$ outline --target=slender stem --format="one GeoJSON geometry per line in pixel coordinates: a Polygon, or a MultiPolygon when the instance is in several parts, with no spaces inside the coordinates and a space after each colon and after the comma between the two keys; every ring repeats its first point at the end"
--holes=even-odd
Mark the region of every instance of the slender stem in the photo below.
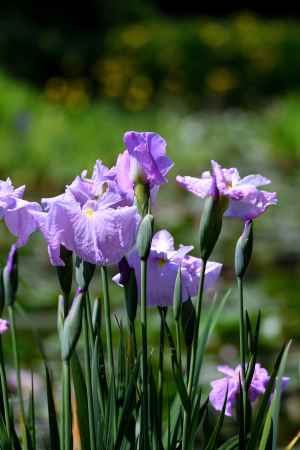
{"type": "Polygon", "coordinates": [[[84,346],[85,360],[86,376],[87,392],[88,410],[89,424],[90,440],[91,450],[96,450],[95,426],[94,419],[94,413],[92,388],[91,371],[91,360],[89,339],[88,328],[88,314],[86,302],[87,298],[85,298],[83,303],[84,305],[83,329],[84,335],[84,346]]]}
{"type": "Polygon", "coordinates": [[[142,374],[143,396],[142,395],[143,403],[142,407],[143,415],[143,421],[145,433],[144,439],[144,443],[146,450],[149,446],[148,431],[148,371],[147,362],[148,358],[147,343],[147,282],[147,260],[141,260],[141,323],[142,345],[142,374]]]}
{"type": "Polygon", "coordinates": [[[64,412],[65,416],[64,421],[64,450],[72,450],[72,420],[71,397],[71,391],[70,368],[70,360],[63,360],[63,392],[64,412]]]}
{"type": "Polygon", "coordinates": [[[62,450],[64,450],[65,446],[65,375],[64,371],[63,362],[62,363],[62,374],[61,383],[62,387],[61,394],[61,408],[60,435],[60,445],[62,450]]]}
{"type": "MultiPolygon", "coordinates": [[[[107,269],[105,266],[101,266],[101,271],[102,283],[104,302],[104,312],[106,328],[106,337],[107,341],[108,361],[114,398],[116,402],[116,386],[115,381],[114,358],[113,353],[112,334],[111,319],[110,304],[107,269]]],[[[116,436],[117,430],[117,418],[115,415],[113,422],[113,427],[114,437],[116,436]]],[[[116,407],[115,410],[116,413],[116,407]]]]}
{"type": "Polygon", "coordinates": [[[5,417],[5,421],[8,437],[12,440],[10,421],[9,405],[8,394],[7,382],[5,368],[4,359],[3,357],[2,340],[0,335],[0,369],[1,387],[3,395],[4,411],[5,417]]]}
{"type": "Polygon", "coordinates": [[[16,329],[15,317],[14,306],[9,304],[8,309],[11,328],[12,346],[14,362],[16,372],[17,382],[17,392],[19,400],[20,407],[21,423],[23,430],[24,439],[25,445],[25,450],[28,448],[28,443],[26,429],[26,418],[25,413],[24,402],[22,393],[21,378],[20,369],[19,356],[17,348],[16,329]]]}
{"type": "MultiPolygon", "coordinates": [[[[190,399],[194,382],[194,375],[197,356],[198,342],[199,341],[200,323],[202,309],[202,305],[204,288],[205,274],[207,260],[203,260],[201,269],[199,286],[197,298],[196,309],[196,319],[195,323],[194,336],[191,353],[190,365],[188,375],[188,382],[187,391],[190,399]]],[[[185,410],[184,414],[183,433],[183,445],[182,449],[185,450],[187,449],[189,418],[185,410]]]]}
{"type": "Polygon", "coordinates": [[[176,332],[176,340],[177,358],[180,369],[182,368],[182,364],[181,349],[181,342],[180,329],[180,325],[178,319],[175,324],[176,332]]]}
{"type": "Polygon", "coordinates": [[[245,314],[244,309],[243,288],[243,279],[239,277],[238,276],[237,281],[239,291],[240,305],[240,360],[242,371],[242,382],[244,382],[245,378],[246,369],[246,365],[245,361],[246,359],[245,355],[246,351],[245,332],[245,314]]]}
{"type": "Polygon", "coordinates": [[[159,421],[158,421],[160,429],[158,435],[161,440],[162,433],[163,411],[163,401],[164,389],[163,391],[164,383],[164,359],[165,355],[164,354],[165,332],[165,325],[164,327],[165,320],[166,310],[162,308],[159,308],[160,318],[161,318],[160,331],[160,337],[159,358],[159,362],[158,385],[158,399],[159,421]]]}
{"type": "Polygon", "coordinates": [[[86,297],[87,315],[88,324],[89,336],[91,349],[93,348],[94,344],[94,337],[95,339],[93,328],[92,320],[91,303],[89,293],[87,290],[86,297]]]}
{"type": "Polygon", "coordinates": [[[105,266],[101,266],[102,285],[103,289],[104,303],[104,312],[106,328],[106,336],[107,342],[108,360],[109,364],[110,374],[114,383],[115,383],[114,360],[113,356],[112,333],[111,321],[110,312],[110,304],[109,295],[108,282],[107,269],[105,266]]]}
{"type": "Polygon", "coordinates": [[[246,428],[246,418],[247,416],[246,411],[247,401],[246,403],[247,395],[245,383],[246,375],[246,347],[245,324],[245,314],[244,307],[243,284],[243,278],[239,277],[238,276],[237,281],[239,291],[240,307],[240,361],[242,373],[241,374],[241,381],[243,409],[243,417],[240,419],[243,421],[243,425],[244,431],[246,428]]]}

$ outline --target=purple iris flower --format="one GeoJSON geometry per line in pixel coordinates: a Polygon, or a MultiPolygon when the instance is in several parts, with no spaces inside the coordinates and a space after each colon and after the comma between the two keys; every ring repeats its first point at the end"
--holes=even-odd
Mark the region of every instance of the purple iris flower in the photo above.
{"type": "MultiPolygon", "coordinates": [[[[227,402],[225,411],[225,415],[232,416],[234,407],[240,390],[240,379],[242,375],[240,364],[234,369],[233,369],[226,365],[222,366],[218,366],[218,371],[226,376],[211,382],[212,389],[209,396],[209,399],[212,405],[217,411],[221,411],[225,400],[227,390],[228,388],[227,402]]],[[[270,377],[266,369],[262,367],[259,363],[256,362],[252,380],[248,392],[250,402],[254,402],[260,395],[263,395],[270,379],[270,377]]],[[[286,387],[289,379],[288,377],[282,377],[282,390],[286,387]]]]}
{"type": "MultiPolygon", "coordinates": [[[[150,254],[148,260],[147,287],[147,296],[148,306],[152,307],[157,306],[168,306],[172,305],[176,277],[179,265],[181,267],[182,281],[182,300],[185,301],[197,294],[202,263],[201,259],[187,255],[194,248],[191,246],[180,246],[178,250],[175,250],[173,236],[166,230],[160,230],[153,237],[150,254]]],[[[219,276],[222,265],[215,262],[207,262],[205,282],[205,289],[213,287],[219,276]]],[[[136,276],[139,294],[140,297],[140,259],[137,251],[135,248],[128,256],[128,262],[129,266],[134,268],[136,276]]],[[[114,283],[122,286],[122,278],[124,274],[120,273],[113,278],[114,283]]]]}
{"type": "Polygon", "coordinates": [[[203,172],[200,178],[185,176],[177,176],[177,182],[187,190],[202,198],[215,195],[217,188],[218,194],[225,197],[230,201],[224,216],[233,217],[239,217],[245,221],[254,219],[264,213],[269,206],[277,204],[277,194],[274,192],[270,192],[258,189],[258,187],[270,184],[270,180],[260,175],[249,175],[241,179],[236,168],[224,169],[216,161],[211,161],[212,168],[211,172],[203,172]]]}
{"type": "Polygon", "coordinates": [[[109,170],[97,160],[92,179],[86,178],[86,171],[71,184],[66,189],[65,193],[50,199],[43,199],[43,206],[47,211],[35,214],[40,229],[48,244],[48,250],[51,263],[56,266],[65,265],[59,255],[61,245],[72,251],[84,261],[99,265],[106,265],[117,264],[121,259],[134,245],[136,233],[140,218],[134,206],[122,206],[125,200],[114,179],[113,170],[109,170]]]}
{"type": "Polygon", "coordinates": [[[0,335],[1,335],[7,332],[9,328],[9,322],[7,320],[1,319],[0,320],[0,335]]]}
{"type": "Polygon", "coordinates": [[[5,181],[0,181],[0,219],[3,219],[10,232],[18,238],[16,244],[19,247],[26,244],[30,235],[38,228],[34,217],[34,213],[41,210],[40,204],[24,200],[23,197],[25,190],[25,185],[15,189],[14,188],[10,178],[5,181]]]}
{"type": "Polygon", "coordinates": [[[124,138],[124,142],[126,149],[123,153],[119,155],[116,166],[118,184],[126,195],[129,201],[133,201],[134,195],[134,187],[136,183],[141,182],[149,185],[152,200],[154,200],[161,184],[167,183],[166,175],[174,164],[166,155],[166,149],[167,143],[160,135],[153,132],[140,132],[130,131],[125,133],[124,138]]]}

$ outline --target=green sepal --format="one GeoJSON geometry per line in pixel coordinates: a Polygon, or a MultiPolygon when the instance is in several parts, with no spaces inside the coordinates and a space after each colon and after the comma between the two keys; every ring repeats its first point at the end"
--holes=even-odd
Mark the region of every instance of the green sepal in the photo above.
{"type": "Polygon", "coordinates": [[[150,252],[153,233],[154,219],[152,215],[151,214],[147,214],[143,219],[141,223],[140,224],[137,235],[136,246],[141,260],[146,260],[148,257],[150,252]]]}

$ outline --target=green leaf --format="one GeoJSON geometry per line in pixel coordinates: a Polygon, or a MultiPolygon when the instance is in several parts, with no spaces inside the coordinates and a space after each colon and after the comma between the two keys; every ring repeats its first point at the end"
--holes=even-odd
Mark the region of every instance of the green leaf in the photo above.
{"type": "Polygon", "coordinates": [[[54,400],[51,379],[50,375],[49,370],[45,363],[46,383],[47,400],[48,412],[49,430],[50,450],[60,450],[60,444],[58,426],[54,400]]]}
{"type": "Polygon", "coordinates": [[[217,422],[215,426],[214,430],[209,440],[209,441],[204,450],[215,450],[216,448],[218,439],[222,428],[225,415],[225,411],[227,402],[228,393],[228,389],[227,389],[222,409],[217,422]]]}
{"type": "Polygon", "coordinates": [[[271,405],[268,412],[262,433],[261,440],[259,446],[259,450],[267,450],[270,440],[273,443],[269,449],[276,450],[276,446],[278,430],[278,421],[280,406],[281,391],[281,387],[282,379],[286,365],[288,353],[291,344],[291,340],[286,347],[283,354],[281,362],[279,368],[276,380],[275,389],[271,405]]]}
{"type": "Polygon", "coordinates": [[[250,440],[247,447],[247,450],[255,450],[261,436],[265,422],[268,411],[269,404],[276,380],[277,373],[280,367],[283,356],[286,355],[286,350],[290,344],[288,344],[283,347],[278,356],[275,363],[270,379],[265,392],[260,402],[259,408],[257,414],[256,419],[251,430],[250,440]]]}
{"type": "Polygon", "coordinates": [[[239,436],[234,436],[231,438],[219,447],[218,450],[234,450],[239,448],[239,436]]]}
{"type": "Polygon", "coordinates": [[[189,412],[191,411],[191,402],[189,398],[186,386],[181,370],[177,360],[176,349],[172,335],[170,330],[166,321],[164,322],[165,326],[166,333],[168,340],[169,344],[171,353],[172,369],[178,392],[183,406],[186,411],[189,412]]]}
{"type": "Polygon", "coordinates": [[[211,307],[206,318],[204,326],[203,331],[199,340],[197,351],[196,360],[195,374],[194,379],[199,381],[200,375],[205,350],[208,340],[212,333],[217,323],[225,305],[231,293],[231,290],[228,290],[219,303],[216,298],[211,307]]]}
{"type": "Polygon", "coordinates": [[[89,449],[90,445],[89,424],[87,410],[88,412],[87,395],[87,391],[83,371],[79,359],[77,352],[73,352],[71,360],[71,369],[73,382],[76,401],[76,409],[78,420],[79,429],[81,444],[82,449],[89,449]]]}
{"type": "Polygon", "coordinates": [[[32,448],[35,449],[36,445],[36,439],[35,418],[35,413],[34,394],[33,375],[31,372],[31,391],[29,401],[29,405],[27,423],[28,432],[28,436],[32,445],[32,448]]]}

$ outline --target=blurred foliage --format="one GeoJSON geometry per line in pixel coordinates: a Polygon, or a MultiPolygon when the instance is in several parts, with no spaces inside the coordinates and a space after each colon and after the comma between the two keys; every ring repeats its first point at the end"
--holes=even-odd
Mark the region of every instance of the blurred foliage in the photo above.
{"type": "Polygon", "coordinates": [[[274,19],[264,20],[248,12],[221,19],[202,17],[178,20],[159,17],[151,3],[134,1],[129,3],[104,1],[88,2],[80,12],[74,3],[70,22],[66,20],[57,7],[42,12],[42,7],[25,14],[25,10],[6,8],[0,19],[0,60],[3,68],[16,77],[22,77],[45,88],[46,94],[51,101],[66,105],[81,104],[97,98],[109,98],[128,111],[142,111],[154,104],[160,105],[165,104],[185,105],[196,110],[205,106],[218,107],[233,105],[254,107],[265,102],[266,98],[277,96],[299,88],[300,62],[296,56],[300,50],[300,37],[298,21],[289,19],[274,19]]]}

